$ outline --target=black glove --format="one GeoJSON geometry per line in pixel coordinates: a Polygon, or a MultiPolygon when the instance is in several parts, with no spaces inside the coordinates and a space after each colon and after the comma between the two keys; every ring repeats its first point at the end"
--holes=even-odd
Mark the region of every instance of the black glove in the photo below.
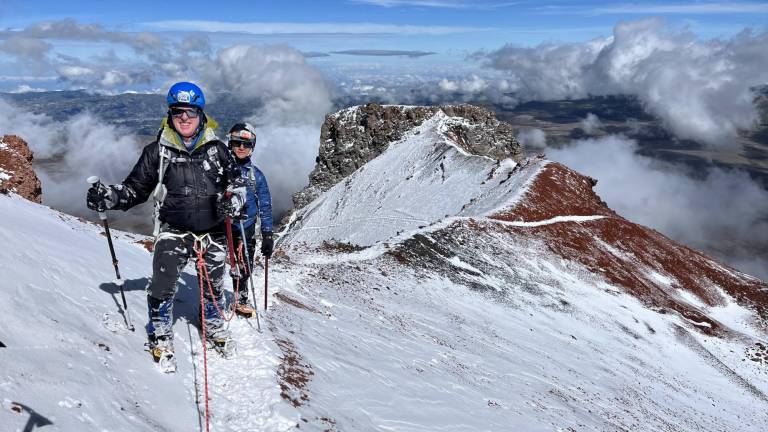
{"type": "Polygon", "coordinates": [[[247,219],[248,217],[245,208],[245,200],[241,191],[237,190],[235,192],[229,191],[229,194],[220,194],[217,201],[217,211],[219,215],[233,219],[247,219]]]}
{"type": "Polygon", "coordinates": [[[274,245],[273,236],[273,232],[262,231],[262,237],[261,252],[264,257],[270,258],[273,252],[274,245]]]}
{"type": "Polygon", "coordinates": [[[89,209],[101,212],[114,208],[118,201],[116,192],[112,186],[106,186],[100,183],[96,183],[88,189],[86,203],[89,209]]]}

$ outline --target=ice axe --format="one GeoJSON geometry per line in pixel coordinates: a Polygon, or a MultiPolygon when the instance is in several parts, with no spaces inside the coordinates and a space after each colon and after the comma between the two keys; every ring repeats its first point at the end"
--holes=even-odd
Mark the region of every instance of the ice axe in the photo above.
{"type": "MultiPolygon", "coordinates": [[[[126,322],[129,330],[135,332],[135,328],[131,321],[130,315],[127,304],[123,288],[124,282],[121,277],[111,235],[106,212],[106,208],[99,207],[97,210],[104,227],[113,264],[116,276],[116,284],[119,288],[125,313],[126,322]]],[[[103,187],[98,176],[92,176],[87,179],[87,182],[97,187],[103,187]]]]}

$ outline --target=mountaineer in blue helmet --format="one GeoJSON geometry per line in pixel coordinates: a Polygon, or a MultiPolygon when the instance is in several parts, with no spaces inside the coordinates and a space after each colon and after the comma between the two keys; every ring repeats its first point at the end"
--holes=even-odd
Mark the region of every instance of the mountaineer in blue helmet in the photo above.
{"type": "Polygon", "coordinates": [[[127,178],[120,184],[105,186],[98,183],[89,189],[86,203],[90,209],[112,209],[127,210],[153,197],[155,212],[153,275],[147,287],[149,318],[147,329],[151,354],[164,372],[173,372],[176,368],[173,345],[173,303],[179,277],[190,258],[198,260],[201,254],[205,270],[202,275],[205,284],[203,311],[205,334],[212,347],[227,357],[234,347],[221,315],[226,241],[223,222],[225,217],[240,217],[240,212],[244,210],[245,188],[240,169],[224,143],[218,139],[214,131],[216,123],[205,115],[205,98],[201,89],[193,83],[179,81],[170,88],[167,95],[168,111],[155,141],[147,145],[127,178]]]}
{"type": "Polygon", "coordinates": [[[242,264],[240,271],[232,273],[233,286],[237,294],[235,311],[239,315],[248,318],[255,316],[256,312],[254,308],[248,304],[248,296],[247,283],[253,265],[253,261],[245,263],[246,258],[253,260],[257,236],[256,226],[258,221],[261,235],[261,253],[269,259],[274,249],[271,197],[266,178],[262,172],[251,160],[251,156],[256,143],[256,135],[255,128],[247,123],[236,123],[230,130],[227,136],[229,146],[242,173],[243,178],[246,184],[246,217],[242,222],[242,230],[238,229],[234,230],[234,248],[242,264]]]}

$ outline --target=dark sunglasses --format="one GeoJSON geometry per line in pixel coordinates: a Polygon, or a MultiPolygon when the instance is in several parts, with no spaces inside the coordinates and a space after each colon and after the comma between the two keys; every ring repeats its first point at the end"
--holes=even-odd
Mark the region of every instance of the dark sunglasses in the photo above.
{"type": "Polygon", "coordinates": [[[180,118],[186,113],[189,118],[198,118],[201,112],[197,109],[174,108],[170,108],[170,113],[172,117],[176,118],[180,118]]]}
{"type": "Polygon", "coordinates": [[[253,142],[242,141],[236,140],[230,140],[229,143],[230,147],[234,148],[237,147],[242,147],[250,149],[254,149],[255,143],[253,142]]]}

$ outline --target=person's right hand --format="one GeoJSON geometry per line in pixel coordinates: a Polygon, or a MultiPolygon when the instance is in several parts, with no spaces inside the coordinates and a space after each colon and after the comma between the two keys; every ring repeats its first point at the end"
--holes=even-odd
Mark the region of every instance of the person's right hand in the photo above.
{"type": "Polygon", "coordinates": [[[114,207],[117,202],[117,192],[110,186],[105,186],[100,183],[96,183],[89,188],[87,194],[86,203],[88,208],[99,212],[103,212],[114,207]]]}

